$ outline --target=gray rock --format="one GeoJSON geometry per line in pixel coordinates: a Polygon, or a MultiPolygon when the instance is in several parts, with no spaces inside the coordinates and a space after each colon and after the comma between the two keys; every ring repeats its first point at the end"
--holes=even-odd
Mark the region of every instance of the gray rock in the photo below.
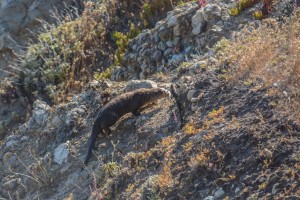
{"type": "Polygon", "coordinates": [[[156,50],[153,54],[153,56],[152,57],[155,62],[159,62],[161,60],[162,56],[162,51],[158,50],[156,50]]]}
{"type": "Polygon", "coordinates": [[[69,125],[73,125],[84,115],[86,111],[86,107],[83,105],[81,106],[73,109],[69,112],[68,113],[66,119],[66,124],[69,125]]]}
{"type": "Polygon", "coordinates": [[[203,24],[205,21],[203,15],[203,9],[199,9],[196,13],[192,18],[192,26],[193,28],[192,33],[195,35],[197,35],[201,33],[202,28],[203,24]]]}
{"type": "Polygon", "coordinates": [[[157,86],[157,85],[154,81],[148,80],[131,80],[127,85],[125,89],[126,92],[127,90],[127,92],[135,90],[141,88],[156,88],[157,86]]]}
{"type": "Polygon", "coordinates": [[[216,199],[212,196],[209,196],[204,199],[205,200],[214,200],[216,199]]]}
{"type": "Polygon", "coordinates": [[[165,51],[167,47],[166,46],[164,42],[162,40],[158,45],[158,49],[162,51],[165,51]]]}
{"type": "Polygon", "coordinates": [[[272,194],[275,195],[278,191],[278,189],[279,183],[277,183],[273,185],[272,190],[272,194]]]}
{"type": "Polygon", "coordinates": [[[177,25],[173,27],[173,35],[176,36],[180,36],[181,35],[180,31],[180,27],[177,23],[177,25]]]}
{"type": "Polygon", "coordinates": [[[203,12],[203,16],[204,20],[209,21],[209,20],[213,20],[217,17],[221,16],[221,8],[216,4],[208,4],[208,5],[204,7],[203,12]]]}
{"type": "Polygon", "coordinates": [[[222,187],[220,187],[216,192],[215,190],[214,196],[216,199],[221,198],[225,193],[222,187]]]}
{"type": "Polygon", "coordinates": [[[61,164],[67,159],[69,152],[68,146],[68,142],[66,143],[60,144],[54,151],[54,157],[53,161],[58,164],[60,165],[61,164]]]}
{"type": "Polygon", "coordinates": [[[166,43],[167,47],[171,48],[174,47],[174,43],[171,41],[167,41],[166,43]]]}
{"type": "Polygon", "coordinates": [[[164,53],[164,57],[166,57],[171,54],[173,53],[173,49],[171,48],[169,48],[165,50],[164,53]]]}
{"type": "Polygon", "coordinates": [[[169,61],[169,63],[172,63],[170,64],[175,63],[179,63],[185,61],[185,55],[183,54],[176,54],[172,55],[172,57],[169,61]]]}
{"type": "Polygon", "coordinates": [[[39,125],[43,125],[46,121],[48,118],[48,117],[50,110],[50,106],[45,103],[45,102],[38,100],[36,100],[33,105],[34,109],[33,112],[31,119],[31,120],[39,125]]]}
{"type": "Polygon", "coordinates": [[[192,98],[194,94],[195,94],[197,90],[195,90],[191,89],[193,90],[189,90],[187,94],[187,97],[188,101],[191,101],[192,98]]]}
{"type": "Polygon", "coordinates": [[[170,27],[174,26],[178,24],[178,16],[172,16],[168,18],[167,21],[167,26],[170,27]]]}

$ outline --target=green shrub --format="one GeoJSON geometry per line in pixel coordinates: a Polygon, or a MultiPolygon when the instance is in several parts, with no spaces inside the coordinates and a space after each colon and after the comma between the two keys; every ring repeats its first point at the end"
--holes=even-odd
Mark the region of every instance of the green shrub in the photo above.
{"type": "Polygon", "coordinates": [[[40,95],[44,96],[52,102],[56,103],[64,100],[66,95],[73,90],[80,89],[84,83],[92,79],[93,77],[93,71],[97,66],[97,57],[101,52],[101,46],[103,42],[105,31],[101,16],[101,10],[92,3],[90,2],[85,3],[85,9],[81,17],[73,21],[69,17],[65,17],[60,25],[56,26],[45,24],[45,32],[40,34],[38,37],[38,43],[30,46],[26,54],[21,56],[23,73],[22,73],[24,88],[28,95],[33,96],[40,95]]]}
{"type": "Polygon", "coordinates": [[[114,54],[114,65],[119,66],[121,63],[127,47],[130,40],[135,37],[140,33],[140,31],[135,25],[131,23],[130,28],[128,32],[124,34],[125,33],[117,32],[117,31],[113,33],[113,37],[116,41],[117,49],[114,54]]]}

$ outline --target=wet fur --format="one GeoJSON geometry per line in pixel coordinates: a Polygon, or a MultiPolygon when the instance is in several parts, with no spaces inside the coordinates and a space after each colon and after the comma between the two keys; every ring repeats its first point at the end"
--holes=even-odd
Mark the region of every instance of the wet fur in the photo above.
{"type": "Polygon", "coordinates": [[[125,93],[113,99],[109,102],[100,110],[94,123],[91,135],[90,143],[87,155],[83,165],[87,165],[89,160],[92,155],[92,150],[95,145],[97,138],[99,134],[110,134],[110,130],[109,127],[114,125],[117,121],[119,119],[124,115],[128,113],[132,113],[135,115],[139,115],[141,108],[147,105],[156,101],[161,98],[169,96],[171,98],[171,93],[167,90],[160,88],[152,88],[148,89],[142,88],[144,89],[138,89],[131,92],[125,93]]]}

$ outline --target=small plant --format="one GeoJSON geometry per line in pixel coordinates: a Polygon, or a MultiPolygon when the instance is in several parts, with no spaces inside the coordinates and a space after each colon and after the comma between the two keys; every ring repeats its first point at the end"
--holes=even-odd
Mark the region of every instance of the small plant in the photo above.
{"type": "Polygon", "coordinates": [[[108,68],[104,71],[102,72],[95,72],[94,75],[94,79],[98,81],[105,79],[109,79],[111,76],[111,71],[112,67],[108,68]]]}
{"type": "Polygon", "coordinates": [[[121,168],[118,163],[114,162],[110,162],[103,165],[103,171],[105,176],[107,175],[111,177],[115,176],[120,172],[121,168]]]}
{"type": "Polygon", "coordinates": [[[194,146],[193,142],[191,141],[189,141],[189,142],[183,145],[182,146],[184,151],[187,152],[191,151],[193,146],[194,146]]]}
{"type": "Polygon", "coordinates": [[[198,129],[196,128],[194,123],[187,123],[183,128],[183,130],[186,134],[191,135],[196,135],[194,134],[198,133],[198,129]]]}
{"type": "Polygon", "coordinates": [[[171,186],[172,182],[173,182],[171,173],[170,168],[170,164],[166,163],[168,164],[165,164],[163,168],[163,172],[158,176],[158,183],[161,189],[163,190],[171,186]]]}
{"type": "MultiPolygon", "coordinates": [[[[233,16],[237,16],[239,14],[243,11],[251,7],[255,4],[259,2],[260,0],[240,0],[235,7],[233,7],[229,10],[229,14],[233,16]]],[[[255,19],[261,19],[267,15],[267,14],[271,13],[274,0],[262,0],[263,1],[263,5],[261,9],[262,10],[258,10],[254,11],[253,15],[255,19]]]]}
{"type": "Polygon", "coordinates": [[[119,66],[121,63],[127,47],[130,40],[135,37],[140,33],[140,30],[133,24],[131,24],[130,27],[129,31],[125,34],[117,31],[113,33],[113,37],[116,41],[117,49],[114,54],[114,64],[115,66],[119,66]]]}
{"type": "Polygon", "coordinates": [[[193,158],[192,156],[188,164],[189,166],[190,167],[195,170],[196,169],[200,167],[206,167],[208,166],[208,162],[210,157],[209,155],[209,151],[208,150],[204,148],[200,154],[196,154],[193,158]]]}
{"type": "Polygon", "coordinates": [[[223,114],[225,109],[224,106],[221,106],[220,108],[216,110],[214,108],[208,115],[208,117],[212,118],[216,118],[222,115],[223,114]]]}

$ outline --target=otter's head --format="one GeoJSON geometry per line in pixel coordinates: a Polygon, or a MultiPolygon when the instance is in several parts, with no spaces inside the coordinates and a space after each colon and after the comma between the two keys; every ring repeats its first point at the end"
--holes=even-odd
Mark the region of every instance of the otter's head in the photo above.
{"type": "Polygon", "coordinates": [[[149,88],[149,93],[151,93],[151,95],[149,95],[150,100],[149,98],[149,100],[152,102],[156,101],[164,97],[168,97],[171,98],[171,92],[163,88],[151,88],[150,90],[149,88]]]}

